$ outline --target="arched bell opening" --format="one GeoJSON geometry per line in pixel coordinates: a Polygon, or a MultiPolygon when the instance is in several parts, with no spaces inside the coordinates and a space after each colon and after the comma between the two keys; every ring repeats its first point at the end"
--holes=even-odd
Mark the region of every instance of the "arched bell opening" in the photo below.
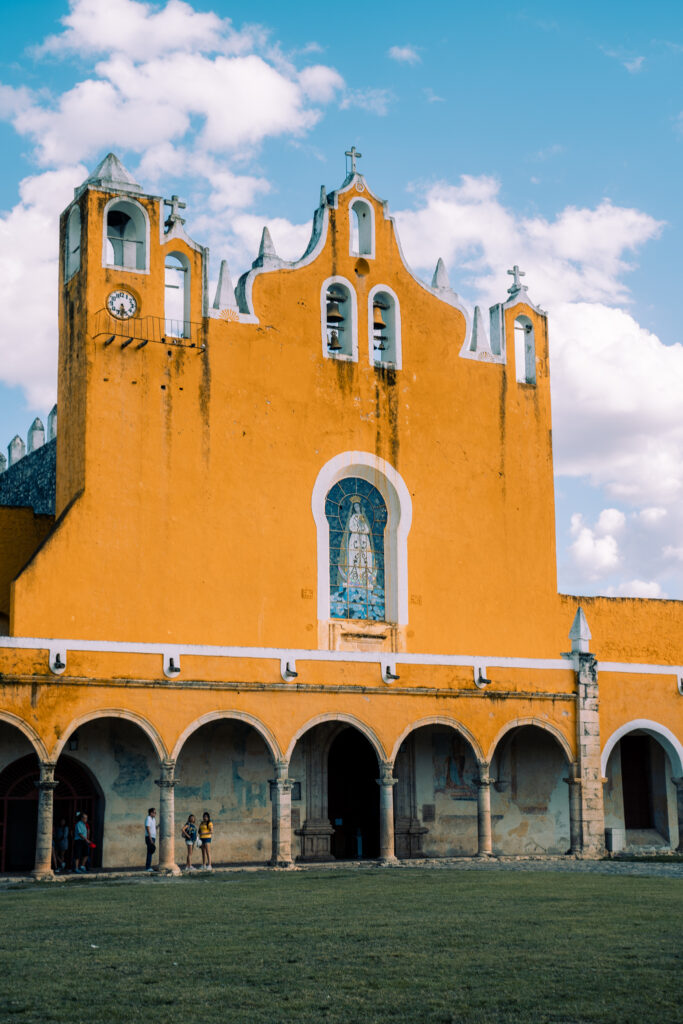
{"type": "Polygon", "coordinates": [[[520,315],[515,319],[514,326],[515,369],[517,382],[536,385],[536,357],[535,334],[533,323],[527,315],[520,315]]]}
{"type": "Polygon", "coordinates": [[[369,203],[362,199],[358,199],[351,203],[349,211],[350,215],[350,256],[374,256],[374,219],[372,207],[369,203]]]}
{"type": "MultiPolygon", "coordinates": [[[[34,868],[38,811],[38,789],[36,785],[40,777],[39,761],[36,753],[30,753],[11,762],[0,773],[0,871],[15,872],[29,872],[34,868]]],[[[64,826],[68,832],[66,849],[57,851],[57,866],[70,870],[73,864],[73,836],[77,816],[87,814],[90,840],[95,845],[91,848],[90,867],[101,867],[104,812],[104,796],[92,774],[86,767],[70,757],[63,755],[57,763],[54,776],[57,784],[53,797],[53,830],[64,826]]]]}
{"type": "Polygon", "coordinates": [[[492,779],[491,808],[494,853],[514,855],[531,854],[565,854],[570,846],[569,788],[565,780],[569,777],[569,765],[565,752],[552,732],[535,725],[523,725],[514,728],[504,734],[495,749],[492,759],[490,773],[492,779]]]}
{"type": "Polygon", "coordinates": [[[64,267],[64,280],[68,281],[80,268],[81,256],[81,219],[79,206],[75,204],[70,211],[67,222],[65,240],[64,267]]]}
{"type": "Polygon", "coordinates": [[[676,774],[667,751],[656,735],[642,729],[635,729],[622,736],[613,747],[607,763],[604,793],[605,823],[608,848],[615,852],[625,849],[638,850],[664,848],[676,848],[680,840],[676,788],[672,780],[676,774]]]}
{"type": "Polygon", "coordinates": [[[439,857],[477,854],[477,785],[479,769],[475,753],[470,743],[455,727],[439,724],[417,727],[402,742],[396,759],[394,774],[398,780],[394,792],[395,853],[399,859],[427,856],[439,857]]]}
{"type": "Polygon", "coordinates": [[[147,217],[141,206],[130,200],[119,199],[110,203],[105,210],[104,253],[104,265],[116,267],[126,270],[147,270],[148,222],[147,217]]]}
{"type": "MultiPolygon", "coordinates": [[[[255,727],[241,720],[225,717],[205,723],[188,736],[176,760],[175,816],[176,854],[180,863],[186,851],[181,837],[181,831],[190,814],[194,814],[198,825],[205,811],[209,813],[215,828],[211,844],[211,859],[213,863],[264,863],[271,858],[272,812],[269,780],[273,778],[273,759],[264,739],[255,727]]],[[[195,863],[201,863],[201,857],[195,854],[195,863]]]]}
{"type": "MultiPolygon", "coordinates": [[[[145,857],[144,824],[149,806],[159,807],[159,790],[155,783],[159,776],[159,759],[153,742],[142,726],[126,718],[103,716],[80,722],[69,731],[61,747],[55,777],[59,780],[64,765],[76,764],[83,780],[90,779],[90,798],[94,801],[89,813],[90,840],[97,844],[91,856],[91,866],[107,868],[143,866],[145,857]]],[[[68,821],[72,841],[75,821],[68,821]]],[[[59,787],[55,792],[55,808],[60,798],[59,787]]]]}
{"type": "Polygon", "coordinates": [[[190,336],[190,265],[186,256],[181,253],[174,252],[167,255],[165,259],[165,333],[167,337],[180,338],[190,336]]]}
{"type": "Polygon", "coordinates": [[[301,736],[293,750],[290,766],[290,776],[294,783],[292,794],[292,827],[299,861],[316,861],[373,859],[379,857],[379,767],[377,753],[369,739],[358,729],[346,722],[328,721],[314,726],[301,736]]]}

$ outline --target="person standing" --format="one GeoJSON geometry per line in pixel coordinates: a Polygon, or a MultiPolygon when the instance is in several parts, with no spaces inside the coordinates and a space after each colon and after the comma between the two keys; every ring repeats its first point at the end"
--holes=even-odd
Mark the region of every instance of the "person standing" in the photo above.
{"type": "Polygon", "coordinates": [[[156,808],[150,807],[145,822],[146,863],[145,867],[146,871],[151,872],[154,870],[152,866],[152,857],[156,850],[157,823],[156,822],[156,808]]]}
{"type": "Polygon", "coordinates": [[[197,838],[197,833],[196,820],[194,815],[190,814],[182,830],[182,835],[186,843],[187,856],[186,865],[186,871],[194,870],[191,863],[192,854],[197,838]]]}
{"type": "Polygon", "coordinates": [[[74,832],[74,849],[75,871],[79,873],[85,873],[87,869],[85,863],[89,855],[88,832],[87,824],[88,820],[88,816],[85,812],[77,816],[77,819],[74,832]]]}
{"type": "Polygon", "coordinates": [[[62,817],[55,831],[57,857],[60,870],[64,871],[66,867],[67,856],[69,844],[69,829],[66,822],[66,819],[62,817]]]}
{"type": "Polygon", "coordinates": [[[212,871],[211,856],[211,844],[213,833],[213,824],[211,820],[209,812],[205,811],[203,814],[202,820],[199,826],[199,839],[201,844],[202,860],[202,866],[207,870],[212,871]]]}

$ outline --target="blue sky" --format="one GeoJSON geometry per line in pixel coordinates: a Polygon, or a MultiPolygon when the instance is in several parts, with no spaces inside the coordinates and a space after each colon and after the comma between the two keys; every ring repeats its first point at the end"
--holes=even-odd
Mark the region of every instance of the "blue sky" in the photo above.
{"type": "Polygon", "coordinates": [[[426,277],[443,255],[454,287],[468,305],[504,299],[511,262],[525,266],[530,296],[550,312],[560,589],[577,592],[683,598],[683,353],[677,296],[682,271],[680,173],[683,138],[683,18],[678,3],[498,3],[431,5],[380,3],[335,11],[312,3],[257,3],[243,21],[243,6],[223,2],[142,4],[129,0],[74,0],[70,3],[36,2],[6,10],[0,47],[0,133],[4,163],[0,186],[0,298],[6,316],[0,335],[0,447],[26,431],[35,414],[45,418],[53,400],[56,341],[56,218],[75,187],[111,148],[149,191],[180,192],[188,202],[187,227],[197,240],[211,246],[214,270],[226,255],[236,276],[253,257],[262,225],[268,222],[279,252],[292,259],[303,249],[321,184],[336,187],[344,176],[344,150],[353,142],[363,153],[361,168],[374,191],[390,200],[409,262],[426,277]]]}

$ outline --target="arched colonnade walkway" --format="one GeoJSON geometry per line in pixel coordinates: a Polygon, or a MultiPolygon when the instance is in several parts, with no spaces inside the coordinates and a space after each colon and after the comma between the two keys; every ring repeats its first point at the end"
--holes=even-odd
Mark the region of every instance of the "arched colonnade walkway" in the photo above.
{"type": "MultiPolygon", "coordinates": [[[[214,862],[222,863],[316,861],[359,858],[394,859],[447,856],[581,853],[580,774],[565,736],[544,721],[529,719],[509,721],[486,751],[461,723],[441,716],[408,724],[388,755],[370,727],[350,714],[321,715],[302,725],[283,752],[264,723],[244,713],[226,710],[206,714],[189,725],[169,752],[151,723],[132,713],[104,710],[73,722],[50,752],[29,724],[9,714],[0,714],[0,870],[50,875],[53,826],[64,819],[72,832],[76,811],[89,813],[94,867],[141,866],[144,853],[144,818],[150,805],[158,806],[160,871],[176,873],[186,854],[179,834],[188,813],[210,812],[215,825],[214,862]]],[[[680,846],[683,833],[683,749],[677,739],[656,723],[635,722],[618,730],[603,747],[606,828],[653,845],[680,846]]]]}

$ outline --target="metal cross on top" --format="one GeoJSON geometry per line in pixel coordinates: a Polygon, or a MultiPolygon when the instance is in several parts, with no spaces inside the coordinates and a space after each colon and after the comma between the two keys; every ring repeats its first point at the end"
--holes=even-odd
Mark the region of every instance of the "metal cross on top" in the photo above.
{"type": "Polygon", "coordinates": [[[178,211],[186,208],[186,203],[181,201],[177,195],[172,195],[171,200],[164,200],[164,205],[171,207],[171,210],[168,217],[165,222],[165,226],[170,229],[175,223],[185,224],[185,219],[181,217],[178,211]]]}
{"type": "MultiPolygon", "coordinates": [[[[352,146],[350,150],[345,152],[345,156],[351,161],[351,168],[350,173],[355,174],[357,173],[356,162],[357,159],[362,158],[362,153],[358,152],[355,146],[352,146]]],[[[347,160],[347,174],[348,172],[348,162],[347,160]]]]}
{"type": "Polygon", "coordinates": [[[523,287],[520,280],[521,277],[526,276],[525,272],[521,271],[518,265],[514,265],[513,268],[508,270],[506,274],[513,276],[513,285],[507,290],[512,294],[522,290],[523,287]]]}

